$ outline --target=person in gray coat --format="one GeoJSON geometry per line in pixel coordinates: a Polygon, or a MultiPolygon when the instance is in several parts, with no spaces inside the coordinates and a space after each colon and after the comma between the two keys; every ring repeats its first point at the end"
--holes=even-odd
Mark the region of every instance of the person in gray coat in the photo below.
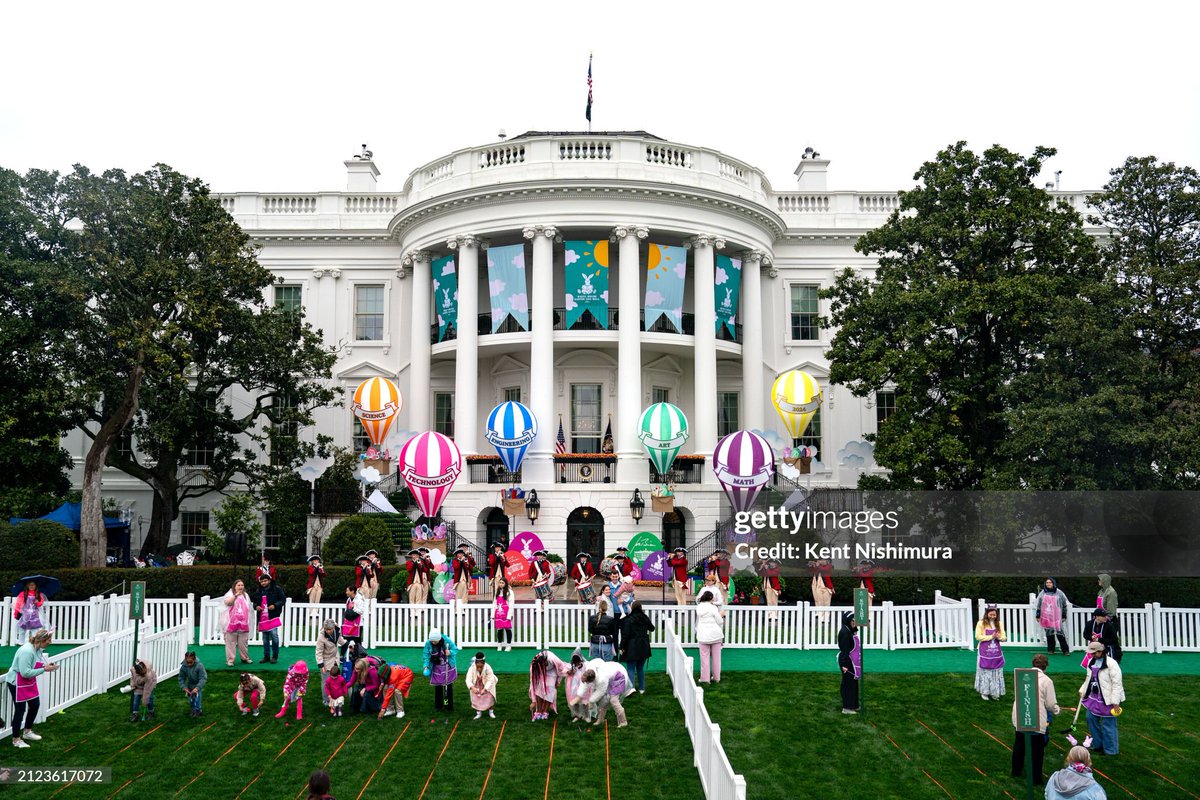
{"type": "Polygon", "coordinates": [[[1045,793],[1046,800],[1107,800],[1106,792],[1096,781],[1092,774],[1090,753],[1085,747],[1075,745],[1068,753],[1064,768],[1052,774],[1046,784],[1045,793]]]}
{"type": "Polygon", "coordinates": [[[188,700],[190,708],[190,716],[194,718],[202,716],[202,693],[207,680],[207,673],[204,666],[197,657],[195,651],[188,651],[179,669],[178,678],[179,685],[188,700]]]}

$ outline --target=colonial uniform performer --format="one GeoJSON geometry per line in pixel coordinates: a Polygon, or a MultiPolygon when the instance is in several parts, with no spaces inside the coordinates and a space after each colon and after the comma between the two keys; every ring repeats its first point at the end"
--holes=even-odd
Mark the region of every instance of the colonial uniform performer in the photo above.
{"type": "Polygon", "coordinates": [[[852,611],[847,611],[842,613],[842,626],[838,635],[838,644],[839,648],[838,663],[841,673],[841,695],[844,714],[857,714],[859,707],[859,681],[862,676],[862,646],[857,624],[852,611]]]}
{"type": "Polygon", "coordinates": [[[979,620],[975,628],[975,638],[979,645],[976,676],[974,688],[984,700],[998,699],[1005,694],[1004,667],[1005,661],[1001,643],[1006,640],[1006,634],[996,604],[987,604],[983,618],[979,620]]]}
{"type": "Polygon", "coordinates": [[[628,724],[621,700],[635,691],[624,666],[617,662],[592,661],[587,663],[587,668],[581,679],[584,689],[591,689],[588,699],[589,708],[594,710],[595,720],[593,724],[598,727],[605,721],[609,705],[615,710],[619,729],[628,724]]]}
{"type": "Polygon", "coordinates": [[[470,692],[472,707],[475,711],[474,719],[480,719],[485,710],[490,718],[495,718],[494,708],[496,701],[496,692],[497,678],[490,665],[486,663],[485,653],[480,651],[475,654],[475,658],[466,675],[466,683],[470,692]]]}
{"type": "Polygon", "coordinates": [[[423,649],[424,676],[430,678],[430,682],[434,689],[434,708],[435,712],[444,708],[448,711],[453,712],[453,686],[457,679],[456,659],[459,648],[452,640],[435,627],[430,633],[423,649]]]}
{"type": "Polygon", "coordinates": [[[255,577],[257,583],[264,575],[268,576],[272,583],[277,582],[277,572],[275,566],[271,563],[271,559],[264,553],[261,558],[261,563],[256,570],[255,577]]]}
{"type": "Polygon", "coordinates": [[[671,570],[671,583],[677,605],[682,606],[687,604],[688,584],[688,568],[689,564],[686,553],[686,549],[682,547],[676,547],[667,563],[671,570]]]}
{"type": "Polygon", "coordinates": [[[535,553],[535,560],[530,563],[529,573],[537,599],[550,600],[552,595],[553,568],[547,560],[547,554],[545,550],[540,550],[535,553]]]}
{"type": "Polygon", "coordinates": [[[762,592],[766,600],[767,606],[772,609],[768,614],[768,620],[777,620],[778,614],[776,610],[782,587],[780,574],[782,565],[775,559],[768,559],[759,563],[757,571],[762,580],[762,592]]]}
{"type": "Polygon", "coordinates": [[[323,593],[323,586],[326,576],[319,554],[308,557],[306,592],[308,603],[319,604],[323,593]]]}
{"type": "Polygon", "coordinates": [[[355,571],[355,579],[354,588],[366,599],[370,599],[371,582],[373,574],[373,569],[370,562],[370,557],[365,553],[357,557],[355,571]]]}
{"type": "Polygon", "coordinates": [[[464,546],[456,550],[452,564],[453,570],[453,580],[455,596],[460,603],[468,602],[471,576],[476,564],[469,551],[468,547],[464,546]]]}
{"type": "Polygon", "coordinates": [[[419,549],[421,557],[421,579],[422,583],[420,603],[426,604],[430,602],[430,594],[432,577],[434,570],[434,565],[430,556],[430,552],[429,548],[423,547],[419,549]]]}
{"type": "Polygon", "coordinates": [[[831,606],[832,597],[835,593],[832,577],[832,564],[826,560],[816,562],[810,562],[809,566],[812,573],[811,589],[815,606],[831,606]]]}
{"type": "Polygon", "coordinates": [[[421,602],[421,595],[423,587],[421,576],[423,566],[420,553],[417,549],[413,549],[408,552],[405,564],[406,574],[406,589],[410,605],[415,605],[421,602]]]}
{"type": "Polygon", "coordinates": [[[729,552],[722,548],[718,548],[708,560],[706,566],[706,572],[715,575],[718,582],[722,587],[723,593],[727,594],[729,589],[731,565],[729,559],[729,552]]]}
{"type": "Polygon", "coordinates": [[[1084,624],[1082,639],[1083,643],[1099,642],[1104,646],[1106,655],[1119,663],[1123,654],[1116,627],[1109,618],[1107,610],[1101,606],[1093,611],[1093,620],[1084,624]]]}
{"type": "Polygon", "coordinates": [[[590,554],[586,552],[577,553],[577,562],[572,565],[570,576],[575,582],[575,590],[581,603],[587,605],[593,604],[595,599],[595,591],[592,585],[595,574],[593,566],[590,561],[590,554]]]}
{"type": "Polygon", "coordinates": [[[404,700],[408,695],[414,680],[414,675],[411,669],[401,664],[390,664],[384,663],[379,668],[380,685],[376,690],[376,694],[382,694],[380,709],[376,718],[381,719],[392,716],[401,719],[405,716],[404,700]]]}
{"type": "Polygon", "coordinates": [[[370,599],[377,599],[380,586],[383,576],[383,564],[377,551],[371,548],[366,554],[369,558],[372,571],[372,581],[370,599]]]}
{"type": "Polygon", "coordinates": [[[628,551],[626,547],[618,547],[616,557],[617,565],[622,577],[633,575],[632,574],[634,564],[628,555],[628,551]]]}
{"type": "Polygon", "coordinates": [[[507,566],[507,558],[505,554],[505,545],[501,542],[494,542],[491,548],[491,551],[488,556],[488,580],[494,584],[497,576],[504,574],[504,571],[507,566]]]}

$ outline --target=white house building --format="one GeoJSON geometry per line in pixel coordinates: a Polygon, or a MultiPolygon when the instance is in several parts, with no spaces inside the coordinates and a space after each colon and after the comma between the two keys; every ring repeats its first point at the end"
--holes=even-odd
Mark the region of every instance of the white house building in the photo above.
{"type": "MultiPolygon", "coordinates": [[[[397,381],[405,403],[387,442],[393,455],[411,433],[434,429],[453,437],[469,463],[441,512],[463,537],[482,545],[508,531],[533,530],[556,553],[610,551],[643,529],[662,535],[668,546],[702,542],[731,511],[709,463],[718,438],[736,429],[758,429],[775,445],[793,445],[769,398],[771,383],[781,372],[800,367],[821,381],[825,398],[804,439],[820,453],[801,483],[813,487],[853,487],[862,471],[876,469],[865,439],[891,411],[893,397],[884,392],[862,399],[828,383],[827,332],[816,323],[825,308],[816,293],[846,267],[870,272],[875,264],[852,249],[860,234],[883,223],[899,202],[895,191],[830,191],[825,183],[829,162],[809,148],[800,159],[791,185],[777,188],[751,164],[708,148],[669,142],[644,132],[530,134],[450,153],[413,169],[400,192],[377,191],[378,169],[369,152],[347,161],[347,190],[301,194],[222,193],[220,202],[262,248],[259,261],[275,273],[274,302],[302,306],[306,317],[340,353],[333,376],[349,393],[365,378],[382,375],[397,381]],[[535,413],[541,428],[525,459],[519,485],[536,490],[541,506],[538,521],[503,518],[499,492],[512,478],[481,457],[495,454],[483,435],[489,409],[508,398],[522,401],[535,413]],[[673,473],[677,512],[666,516],[650,510],[651,468],[637,435],[640,412],[661,399],[676,404],[688,415],[691,433],[673,473]],[[488,252],[519,253],[523,285],[493,295],[488,252]],[[608,295],[581,312],[576,301],[592,284],[571,274],[582,248],[606,277],[608,295]],[[668,278],[682,295],[681,315],[660,313],[672,301],[647,287],[667,253],[683,259],[668,278]],[[455,319],[438,318],[451,300],[441,274],[452,261],[458,292],[455,319]],[[636,488],[647,502],[643,519],[634,521],[629,504],[636,488]],[[555,457],[560,419],[566,452],[588,457],[555,457]],[[613,454],[605,454],[605,432],[611,424],[613,454]],[[728,266],[740,266],[740,281],[732,286],[728,266]]],[[[360,452],[367,444],[348,407],[319,410],[315,429],[360,452]]],[[[104,478],[105,492],[131,504],[133,517],[148,517],[152,499],[144,484],[112,470],[104,478]]],[[[181,515],[172,538],[195,541],[221,497],[195,499],[181,515]]],[[[67,443],[81,466],[86,444],[75,435],[67,443]]],[[[1082,209],[1083,195],[1058,194],[1082,209]]]]}

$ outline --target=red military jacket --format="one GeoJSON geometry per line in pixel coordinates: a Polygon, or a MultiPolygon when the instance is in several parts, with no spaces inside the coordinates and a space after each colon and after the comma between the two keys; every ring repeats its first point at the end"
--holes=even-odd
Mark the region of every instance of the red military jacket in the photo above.
{"type": "Polygon", "coordinates": [[[687,582],[688,562],[686,556],[674,557],[668,558],[668,565],[673,569],[673,580],[680,582],[687,582]]]}

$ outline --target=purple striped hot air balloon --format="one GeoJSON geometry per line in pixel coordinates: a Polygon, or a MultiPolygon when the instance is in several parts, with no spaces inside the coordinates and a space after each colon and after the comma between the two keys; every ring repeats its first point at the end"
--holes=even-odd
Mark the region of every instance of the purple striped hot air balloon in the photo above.
{"type": "Polygon", "coordinates": [[[409,439],[401,448],[398,459],[398,468],[422,512],[427,518],[435,517],[462,469],[462,458],[460,450],[452,440],[438,432],[423,432],[409,439]]]}
{"type": "Polygon", "coordinates": [[[769,443],[761,436],[750,431],[740,430],[727,435],[718,442],[713,454],[713,469],[735,512],[747,511],[763,487],[770,481],[774,471],[774,455],[769,443]]]}

